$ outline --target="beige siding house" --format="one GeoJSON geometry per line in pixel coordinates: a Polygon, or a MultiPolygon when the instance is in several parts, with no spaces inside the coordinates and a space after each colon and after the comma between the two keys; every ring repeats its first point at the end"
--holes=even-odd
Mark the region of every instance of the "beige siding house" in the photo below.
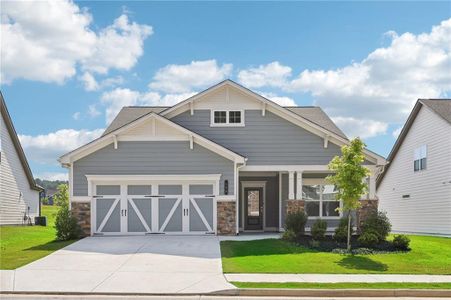
{"type": "Polygon", "coordinates": [[[412,233],[451,236],[451,100],[418,100],[388,158],[389,164],[386,168],[385,173],[378,180],[378,192],[380,209],[386,211],[392,223],[394,231],[412,233]]]}
{"type": "Polygon", "coordinates": [[[0,93],[1,111],[1,141],[0,148],[1,152],[0,171],[0,225],[17,225],[29,223],[29,221],[34,222],[34,217],[39,215],[39,193],[41,189],[35,182],[13,125],[4,100],[0,93]]]}

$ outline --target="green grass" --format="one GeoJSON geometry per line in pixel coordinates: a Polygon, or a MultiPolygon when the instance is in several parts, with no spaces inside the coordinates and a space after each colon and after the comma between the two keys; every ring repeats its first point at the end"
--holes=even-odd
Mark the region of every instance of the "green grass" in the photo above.
{"type": "Polygon", "coordinates": [[[292,289],[451,289],[451,283],[399,283],[395,282],[375,283],[367,283],[363,282],[359,283],[312,283],[298,282],[284,283],[280,282],[276,283],[254,282],[230,282],[238,288],[259,288],[292,289]]]}
{"type": "Polygon", "coordinates": [[[341,273],[345,274],[374,273],[401,274],[451,274],[451,238],[416,236],[410,236],[412,251],[403,253],[398,253],[367,255],[343,255],[325,252],[321,252],[297,246],[283,240],[273,239],[246,241],[225,241],[221,242],[222,261],[224,273],[307,273],[336,274],[341,273]]]}
{"type": "Polygon", "coordinates": [[[42,206],[42,215],[47,217],[47,226],[0,226],[0,269],[15,269],[45,256],[74,242],[75,241],[55,241],[56,231],[54,227],[56,213],[59,207],[53,206],[42,206]]]}

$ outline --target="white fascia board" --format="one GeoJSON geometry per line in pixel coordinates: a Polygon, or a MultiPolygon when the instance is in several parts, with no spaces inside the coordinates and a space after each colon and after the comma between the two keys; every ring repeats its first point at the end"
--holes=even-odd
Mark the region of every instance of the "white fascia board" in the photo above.
{"type": "Polygon", "coordinates": [[[245,158],[224,147],[213,142],[169,120],[152,112],[149,114],[142,117],[127,125],[112,132],[89,143],[79,148],[60,157],[58,161],[62,164],[73,162],[102,148],[114,142],[114,136],[117,136],[120,141],[120,134],[128,130],[145,122],[151,118],[155,118],[160,121],[186,134],[188,139],[190,135],[194,138],[194,142],[222,156],[239,163],[244,163],[245,158]]]}

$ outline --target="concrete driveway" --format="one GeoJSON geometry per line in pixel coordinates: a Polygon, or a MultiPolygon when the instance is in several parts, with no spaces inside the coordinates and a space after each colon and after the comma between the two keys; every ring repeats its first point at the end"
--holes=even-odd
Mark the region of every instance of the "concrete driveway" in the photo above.
{"type": "Polygon", "coordinates": [[[214,236],[128,236],[126,237],[91,237],[83,239],[46,257],[13,271],[2,271],[2,291],[27,291],[70,292],[133,293],[204,293],[235,288],[226,281],[222,273],[221,258],[218,238],[214,236]]]}

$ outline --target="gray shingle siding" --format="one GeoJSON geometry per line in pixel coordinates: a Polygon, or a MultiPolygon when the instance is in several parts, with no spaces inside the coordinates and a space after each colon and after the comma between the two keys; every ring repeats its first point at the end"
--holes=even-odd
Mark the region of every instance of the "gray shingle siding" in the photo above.
{"type": "Polygon", "coordinates": [[[88,189],[86,175],[141,175],[145,174],[154,175],[211,174],[222,174],[220,181],[220,195],[224,190],[223,185],[226,178],[229,182],[229,191],[234,191],[234,163],[227,159],[195,143],[193,151],[189,147],[189,142],[185,141],[137,141],[135,142],[118,142],[118,149],[114,149],[113,145],[111,144],[75,162],[73,171],[74,191],[74,196],[88,196],[88,189]]]}
{"type": "Polygon", "coordinates": [[[323,165],[328,163],[336,155],[340,155],[340,149],[337,145],[330,143],[327,148],[324,148],[324,140],[320,137],[268,111],[262,116],[261,110],[245,110],[245,127],[210,127],[210,110],[195,110],[194,115],[190,115],[189,111],[179,114],[170,120],[193,131],[248,158],[247,165],[323,165]]]}

